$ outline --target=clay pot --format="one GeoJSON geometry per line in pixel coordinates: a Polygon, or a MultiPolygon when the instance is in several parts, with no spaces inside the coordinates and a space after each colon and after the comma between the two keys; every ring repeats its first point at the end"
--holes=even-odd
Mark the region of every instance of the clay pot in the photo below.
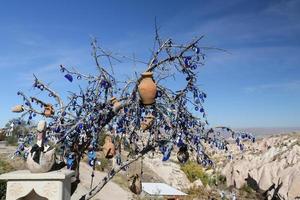
{"type": "Polygon", "coordinates": [[[142,183],[139,175],[137,174],[133,176],[133,178],[132,183],[131,183],[129,188],[133,193],[138,195],[141,194],[142,190],[142,183]]]}
{"type": "Polygon", "coordinates": [[[153,80],[153,73],[151,72],[145,72],[143,73],[142,74],[142,79],[139,84],[138,86],[138,90],[141,100],[141,102],[145,105],[150,105],[154,103],[155,103],[155,99],[157,91],[157,87],[154,81],[153,80]]]}
{"type": "Polygon", "coordinates": [[[44,115],[47,117],[52,117],[50,116],[54,115],[54,113],[55,113],[52,105],[50,104],[48,104],[44,106],[44,115]]]}
{"type": "Polygon", "coordinates": [[[112,138],[110,136],[106,136],[104,145],[103,146],[103,152],[106,158],[109,159],[110,159],[114,157],[116,153],[115,150],[115,146],[112,142],[112,138]]]}
{"type": "Polygon", "coordinates": [[[145,118],[144,121],[141,122],[141,129],[144,131],[150,128],[152,125],[155,118],[152,114],[148,114],[145,118]]]}
{"type": "Polygon", "coordinates": [[[24,109],[22,105],[18,105],[14,106],[11,110],[13,111],[11,112],[19,113],[24,111],[24,109]]]}
{"type": "Polygon", "coordinates": [[[111,103],[113,106],[113,110],[115,111],[119,110],[120,106],[121,108],[121,103],[115,98],[117,97],[112,97],[110,101],[111,101],[111,103]]]}
{"type": "Polygon", "coordinates": [[[30,153],[29,154],[27,158],[26,165],[30,172],[35,173],[42,173],[49,172],[53,165],[55,161],[55,149],[52,149],[52,150],[45,152],[41,152],[40,157],[39,163],[35,162],[33,159],[34,156],[36,152],[30,153]]]}
{"type": "Polygon", "coordinates": [[[187,162],[189,158],[189,154],[186,146],[182,146],[182,148],[181,146],[177,154],[177,158],[180,163],[185,163],[187,162]]]}

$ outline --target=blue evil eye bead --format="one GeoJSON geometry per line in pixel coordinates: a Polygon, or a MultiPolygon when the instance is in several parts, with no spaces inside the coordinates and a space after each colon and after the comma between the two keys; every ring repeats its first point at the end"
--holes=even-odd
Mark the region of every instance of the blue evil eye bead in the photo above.
{"type": "Polygon", "coordinates": [[[116,161],[117,165],[121,165],[122,161],[121,163],[121,157],[119,153],[116,157],[116,161]]]}
{"type": "Polygon", "coordinates": [[[171,151],[165,151],[165,153],[164,153],[162,161],[165,161],[169,160],[171,153],[171,151]]]}
{"type": "Polygon", "coordinates": [[[88,162],[89,166],[92,166],[90,167],[94,166],[95,162],[95,160],[89,160],[88,162]]]}
{"type": "Polygon", "coordinates": [[[29,152],[24,152],[24,159],[28,159],[27,158],[29,154],[29,152]]]}
{"type": "Polygon", "coordinates": [[[241,151],[245,150],[244,149],[244,145],[242,144],[239,145],[241,151]]]}
{"type": "Polygon", "coordinates": [[[187,66],[191,65],[190,64],[191,57],[189,56],[187,56],[184,60],[185,65],[187,66]]]}
{"type": "Polygon", "coordinates": [[[60,66],[60,70],[63,74],[65,72],[65,68],[62,66],[60,66]]]}
{"type": "Polygon", "coordinates": [[[200,108],[196,106],[194,109],[196,110],[194,111],[198,111],[199,109],[200,108]]]}
{"type": "Polygon", "coordinates": [[[193,70],[197,69],[197,65],[195,64],[191,66],[192,71],[193,70]]]}
{"type": "Polygon", "coordinates": [[[59,126],[55,128],[55,132],[58,133],[59,133],[61,129],[60,128],[59,126]]]}
{"type": "Polygon", "coordinates": [[[162,92],[161,91],[157,91],[157,92],[156,96],[159,97],[163,96],[162,95],[162,92]]]}
{"type": "Polygon", "coordinates": [[[96,157],[96,155],[95,151],[89,151],[88,153],[88,157],[91,161],[93,158],[93,161],[96,157]]]}
{"type": "Polygon", "coordinates": [[[176,142],[178,147],[180,147],[184,145],[184,144],[181,138],[179,136],[176,142]]]}
{"type": "Polygon", "coordinates": [[[64,77],[69,81],[72,82],[73,80],[73,79],[72,75],[68,74],[67,73],[64,77]]]}
{"type": "Polygon", "coordinates": [[[71,155],[67,158],[67,169],[71,169],[74,164],[74,162],[75,158],[71,155]]]}
{"type": "Polygon", "coordinates": [[[199,54],[200,53],[200,49],[201,48],[197,47],[192,48],[194,49],[195,53],[199,54]]]}

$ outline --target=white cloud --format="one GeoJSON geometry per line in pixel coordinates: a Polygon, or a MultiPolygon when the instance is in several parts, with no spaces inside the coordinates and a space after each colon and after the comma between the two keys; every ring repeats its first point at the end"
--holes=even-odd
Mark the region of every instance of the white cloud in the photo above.
{"type": "Polygon", "coordinates": [[[271,90],[286,91],[300,91],[300,80],[291,80],[293,81],[285,82],[271,83],[267,84],[263,84],[255,86],[247,87],[246,86],[245,91],[250,93],[257,92],[266,92],[271,90]]]}

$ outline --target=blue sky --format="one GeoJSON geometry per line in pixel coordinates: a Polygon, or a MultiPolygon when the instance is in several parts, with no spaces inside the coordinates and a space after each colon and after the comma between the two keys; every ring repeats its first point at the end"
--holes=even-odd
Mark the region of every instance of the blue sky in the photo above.
{"type": "MultiPolygon", "coordinates": [[[[0,90],[2,94],[0,102],[0,126],[4,125],[7,120],[17,116],[9,111],[12,106],[21,102],[20,98],[15,94],[20,90],[34,95],[39,93],[31,89],[33,73],[53,86],[58,91],[62,92],[72,88],[58,72],[58,65],[75,66],[83,72],[91,72],[95,69],[90,54],[90,35],[97,37],[101,45],[113,51],[127,55],[132,55],[145,60],[149,58],[154,36],[154,18],[156,17],[161,29],[161,36],[171,37],[178,41],[186,41],[196,36],[205,35],[202,44],[208,46],[219,47],[231,52],[227,53],[212,51],[207,52],[206,66],[201,70],[199,82],[208,95],[205,105],[208,115],[209,122],[213,125],[225,125],[233,127],[291,127],[300,126],[300,15],[300,0],[279,1],[243,0],[221,1],[140,1],[136,0],[126,1],[33,1],[10,1],[2,2],[0,8],[0,71],[0,90]]],[[[119,77],[123,77],[134,71],[141,71],[144,66],[134,66],[129,63],[123,63],[114,67],[119,77]]]]}

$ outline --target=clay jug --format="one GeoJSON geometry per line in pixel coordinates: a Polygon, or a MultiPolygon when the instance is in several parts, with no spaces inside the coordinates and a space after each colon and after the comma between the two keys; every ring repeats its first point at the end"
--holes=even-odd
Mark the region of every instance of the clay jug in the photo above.
{"type": "Polygon", "coordinates": [[[48,104],[44,106],[44,115],[47,117],[52,117],[50,116],[54,115],[54,110],[52,105],[50,104],[48,104]]]}
{"type": "Polygon", "coordinates": [[[24,109],[22,105],[17,105],[12,108],[12,112],[19,113],[24,111],[24,109]]]}
{"type": "Polygon", "coordinates": [[[120,106],[121,108],[121,103],[115,98],[117,97],[112,97],[110,101],[111,101],[111,103],[113,106],[113,110],[115,111],[119,110],[120,106]]]}
{"type": "Polygon", "coordinates": [[[143,73],[142,74],[142,79],[140,82],[138,86],[138,90],[141,100],[141,102],[145,105],[149,105],[154,104],[157,91],[157,87],[154,81],[153,80],[153,73],[151,72],[145,72],[143,73]]]}
{"type": "Polygon", "coordinates": [[[138,195],[141,194],[142,190],[142,183],[139,175],[137,174],[133,176],[133,179],[131,184],[129,188],[130,188],[130,189],[133,193],[138,195]]]}
{"type": "Polygon", "coordinates": [[[103,152],[106,158],[109,159],[113,158],[115,154],[115,146],[112,142],[112,138],[110,136],[106,136],[104,145],[103,146],[103,152]]]}
{"type": "Polygon", "coordinates": [[[148,114],[145,118],[141,123],[141,127],[143,131],[144,131],[150,128],[152,125],[155,118],[152,114],[148,114]]]}

